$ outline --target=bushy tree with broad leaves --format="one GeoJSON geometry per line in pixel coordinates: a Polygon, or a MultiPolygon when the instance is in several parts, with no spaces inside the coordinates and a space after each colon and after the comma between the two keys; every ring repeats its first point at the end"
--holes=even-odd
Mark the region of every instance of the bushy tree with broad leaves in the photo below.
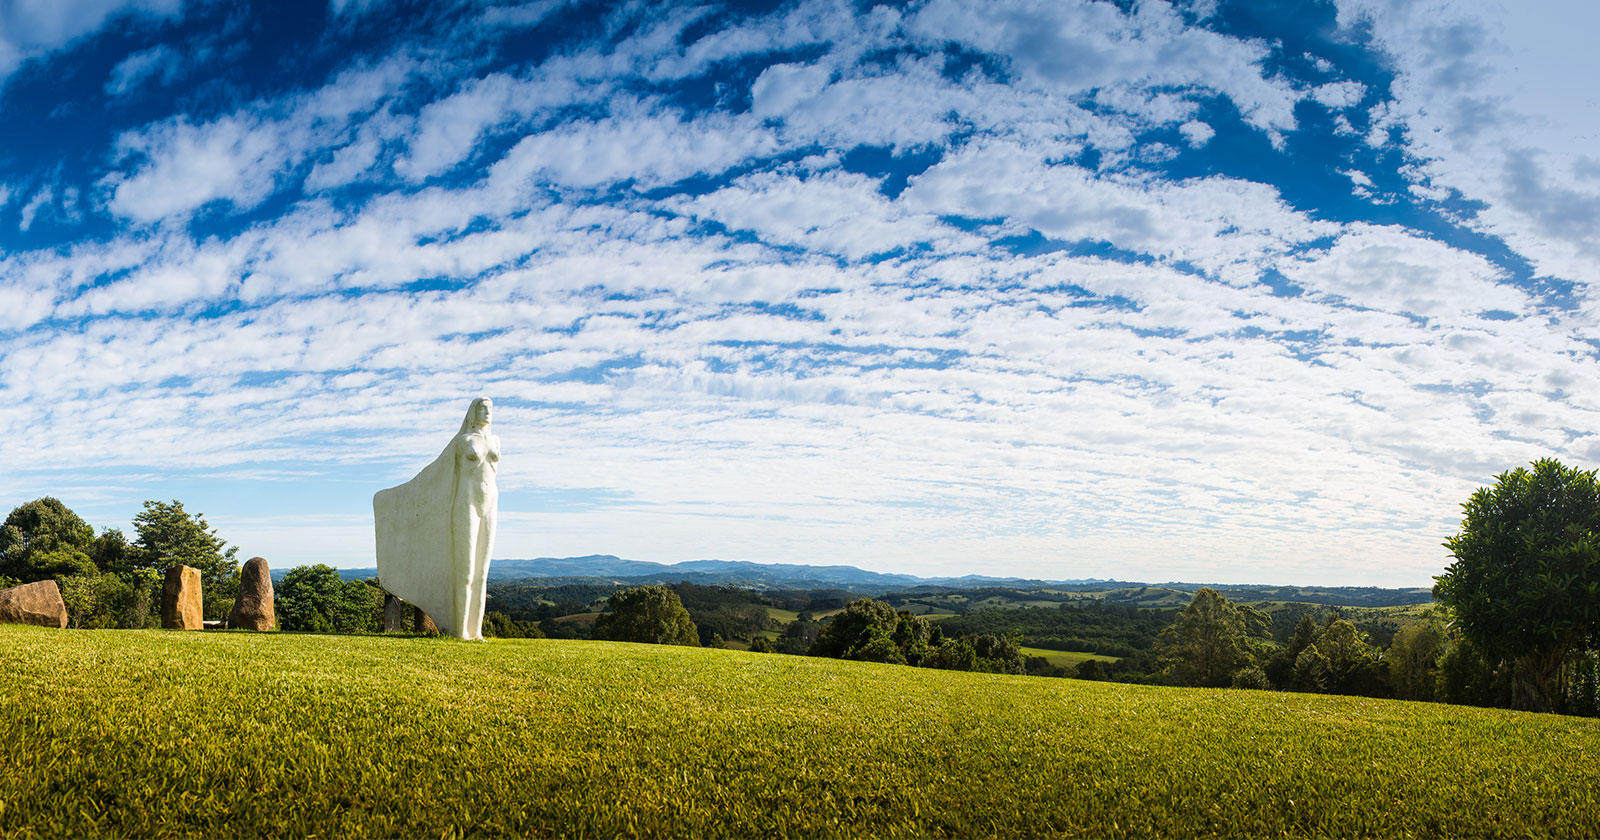
{"type": "Polygon", "coordinates": [[[693,646],[699,646],[700,642],[697,628],[675,592],[663,586],[651,585],[626,589],[613,594],[608,601],[610,611],[599,615],[594,624],[594,638],[617,641],[693,646]]]}
{"type": "Polygon", "coordinates": [[[335,568],[322,564],[291,568],[275,588],[275,612],[280,629],[287,631],[301,631],[327,633],[376,632],[381,627],[382,599],[381,591],[361,580],[344,581],[335,568]]]}
{"type": "Polygon", "coordinates": [[[87,551],[94,542],[93,528],[56,498],[44,497],[23,504],[12,510],[0,527],[0,574],[25,583],[48,579],[94,573],[96,568],[87,551]]]}
{"type": "Polygon", "coordinates": [[[1463,506],[1464,515],[1459,532],[1444,543],[1456,559],[1437,580],[1433,594],[1452,610],[1456,628],[1487,656],[1512,664],[1512,704],[1520,708],[1549,712],[1560,689],[1558,682],[1569,655],[1595,643],[1600,630],[1600,486],[1595,472],[1569,468],[1554,459],[1543,459],[1500,475],[1493,486],[1478,489],[1463,506]]]}

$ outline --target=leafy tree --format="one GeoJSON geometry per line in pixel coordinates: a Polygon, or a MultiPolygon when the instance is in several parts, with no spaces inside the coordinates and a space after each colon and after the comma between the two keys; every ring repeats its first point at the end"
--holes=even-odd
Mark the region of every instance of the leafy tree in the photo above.
{"type": "Polygon", "coordinates": [[[1592,642],[1600,632],[1600,485],[1594,472],[1568,468],[1551,458],[1499,475],[1494,486],[1477,490],[1465,504],[1460,532],[1444,542],[1456,559],[1437,580],[1433,594],[1452,609],[1458,630],[1489,658],[1512,663],[1512,702],[1516,707],[1539,711],[1552,710],[1559,687],[1554,684],[1568,656],[1592,642]]]}
{"type": "Polygon", "coordinates": [[[90,558],[101,571],[127,576],[131,575],[140,565],[140,553],[137,547],[129,543],[121,529],[104,528],[101,532],[86,549],[90,558]]]}
{"type": "Polygon", "coordinates": [[[676,593],[664,586],[650,585],[623,590],[612,595],[609,600],[610,612],[601,614],[595,621],[593,631],[595,638],[621,641],[694,646],[699,646],[698,631],[676,593]]]}
{"type": "Polygon", "coordinates": [[[904,610],[897,610],[888,603],[868,598],[862,598],[851,602],[824,624],[809,652],[817,656],[917,665],[944,641],[938,630],[927,621],[904,610]]]}
{"type": "Polygon", "coordinates": [[[1194,595],[1190,603],[1160,636],[1157,651],[1166,669],[1183,685],[1218,687],[1230,685],[1234,672],[1251,663],[1250,641],[1269,632],[1270,622],[1263,624],[1258,611],[1243,611],[1214,589],[1202,586],[1194,595]]]}
{"type": "Polygon", "coordinates": [[[751,643],[749,649],[751,652],[764,653],[776,653],[777,649],[772,640],[763,635],[758,635],[751,643]]]}
{"type": "Polygon", "coordinates": [[[822,624],[812,620],[809,613],[802,613],[795,621],[786,626],[774,644],[778,652],[795,655],[805,655],[811,650],[822,629],[822,624]]]}
{"type": "Polygon", "coordinates": [[[82,629],[96,629],[118,627],[122,621],[127,603],[133,594],[133,587],[123,578],[112,573],[88,572],[64,577],[58,581],[63,602],[67,610],[69,626],[82,629]]]}
{"type": "Polygon", "coordinates": [[[19,571],[23,572],[19,577],[28,582],[47,579],[60,579],[77,575],[94,575],[98,571],[90,557],[82,551],[72,547],[59,547],[52,549],[33,553],[24,561],[19,571]]]}
{"type": "Polygon", "coordinates": [[[120,576],[129,583],[130,591],[119,618],[119,626],[126,629],[154,629],[160,626],[159,609],[163,581],[160,574],[150,569],[136,569],[120,576]]]}
{"type": "Polygon", "coordinates": [[[1009,635],[1000,636],[985,634],[972,638],[972,645],[978,658],[978,669],[986,672],[1020,674],[1025,672],[1025,661],[1015,636],[1009,635]]]}
{"type": "Polygon", "coordinates": [[[17,579],[24,583],[93,572],[96,568],[84,550],[94,541],[93,528],[54,497],[44,497],[24,504],[12,510],[0,526],[0,574],[17,579]]]}
{"type": "Polygon", "coordinates": [[[363,581],[343,581],[337,570],[324,564],[291,568],[275,590],[275,613],[282,630],[328,633],[376,632],[381,626],[381,593],[363,581]]]}
{"type": "Polygon", "coordinates": [[[1444,649],[1444,636],[1434,626],[1419,623],[1405,626],[1398,631],[1391,642],[1386,658],[1389,664],[1391,682],[1398,699],[1425,701],[1434,700],[1438,661],[1444,649]]]}
{"type": "Polygon", "coordinates": [[[1237,689],[1269,690],[1274,687],[1263,669],[1257,666],[1252,665],[1242,668],[1233,674],[1231,687],[1237,689]]]}
{"type": "Polygon", "coordinates": [[[1330,684],[1328,659],[1318,649],[1315,644],[1309,644],[1296,657],[1292,674],[1291,687],[1298,691],[1322,693],[1327,691],[1330,684]]]}
{"type": "Polygon", "coordinates": [[[1501,706],[1510,704],[1511,692],[1511,668],[1501,661],[1493,661],[1469,639],[1459,636],[1446,640],[1444,653],[1439,660],[1439,672],[1436,685],[1437,696],[1446,703],[1481,706],[1501,706]]]}
{"type": "Polygon", "coordinates": [[[174,566],[185,565],[198,569],[201,574],[206,617],[213,619],[224,618],[238,593],[240,568],[235,556],[239,547],[229,546],[205,520],[203,514],[188,514],[180,501],[173,500],[170,504],[147,499],[142,511],[134,516],[134,526],[138,535],[135,544],[140,551],[139,566],[163,572],[174,566]]]}
{"type": "Polygon", "coordinates": [[[1273,655],[1264,669],[1267,677],[1274,685],[1292,687],[1296,690],[1321,690],[1302,687],[1296,677],[1296,667],[1299,656],[1308,647],[1312,645],[1319,631],[1318,624],[1309,613],[1301,616],[1286,646],[1273,655]]]}
{"type": "Polygon", "coordinates": [[[971,671],[979,670],[977,650],[968,638],[950,638],[942,640],[941,644],[931,650],[921,663],[925,667],[948,670],[971,671]]]}
{"type": "Polygon", "coordinates": [[[1077,679],[1100,681],[1107,679],[1104,666],[1100,660],[1094,659],[1082,661],[1076,668],[1075,675],[1077,679]]]}
{"type": "Polygon", "coordinates": [[[1333,693],[1381,696],[1388,694],[1387,677],[1384,664],[1377,658],[1376,653],[1367,643],[1364,635],[1351,623],[1343,619],[1335,619],[1317,636],[1314,646],[1324,659],[1327,690],[1333,693]]]}
{"type": "Polygon", "coordinates": [[[524,620],[516,620],[501,612],[491,611],[485,613],[482,629],[485,637],[514,638],[545,638],[545,634],[536,622],[524,620]]]}

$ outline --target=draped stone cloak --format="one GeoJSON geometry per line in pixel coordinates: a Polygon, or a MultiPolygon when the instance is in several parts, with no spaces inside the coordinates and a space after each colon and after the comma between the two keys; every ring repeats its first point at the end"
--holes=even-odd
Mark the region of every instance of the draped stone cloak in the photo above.
{"type": "Polygon", "coordinates": [[[428,613],[443,633],[465,639],[481,638],[482,605],[496,510],[492,467],[478,462],[464,466],[478,400],[474,401],[460,432],[435,460],[408,482],[376,493],[373,500],[379,582],[388,592],[428,613]],[[487,481],[488,505],[484,510],[482,487],[473,492],[477,477],[463,474],[474,467],[490,470],[487,481]]]}

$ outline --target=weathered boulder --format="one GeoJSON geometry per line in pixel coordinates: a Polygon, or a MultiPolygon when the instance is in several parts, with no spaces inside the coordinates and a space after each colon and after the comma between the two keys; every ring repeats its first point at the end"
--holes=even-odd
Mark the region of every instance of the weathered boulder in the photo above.
{"type": "Polygon", "coordinates": [[[419,633],[433,635],[440,635],[441,631],[432,618],[420,608],[415,608],[415,613],[414,632],[419,633]]]}
{"type": "Polygon", "coordinates": [[[65,628],[68,623],[67,612],[56,581],[44,580],[0,590],[0,622],[25,624],[61,628],[65,628]]]}
{"type": "Polygon", "coordinates": [[[227,622],[229,628],[239,628],[257,631],[269,631],[275,628],[274,591],[267,562],[261,557],[253,557],[245,563],[241,572],[240,589],[227,622]]]}
{"type": "Polygon", "coordinates": [[[189,630],[203,630],[201,576],[198,569],[180,565],[168,569],[164,581],[162,603],[162,626],[166,629],[189,630]]]}

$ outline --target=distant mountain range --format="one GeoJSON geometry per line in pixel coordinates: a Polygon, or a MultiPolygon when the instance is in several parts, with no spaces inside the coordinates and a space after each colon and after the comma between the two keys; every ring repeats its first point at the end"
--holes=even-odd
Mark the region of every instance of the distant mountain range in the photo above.
{"type": "MultiPolygon", "coordinates": [[[[497,559],[490,564],[489,579],[498,582],[529,578],[552,578],[617,581],[630,583],[687,582],[759,589],[845,588],[865,592],[928,586],[967,588],[990,586],[1038,586],[1059,584],[1111,583],[1092,579],[1053,581],[973,575],[958,577],[928,577],[873,572],[846,565],[767,564],[744,561],[701,560],[669,564],[622,559],[610,554],[563,558],[497,559]]],[[[341,577],[348,580],[378,576],[375,568],[339,569],[341,577]]],[[[273,569],[273,581],[281,580],[287,569],[273,569]]]]}
{"type": "MultiPolygon", "coordinates": [[[[958,577],[927,577],[873,572],[846,565],[769,564],[744,561],[702,560],[670,564],[622,559],[612,555],[592,555],[580,557],[520,559],[495,559],[488,575],[494,585],[520,581],[545,585],[576,583],[609,583],[630,585],[685,582],[760,590],[779,589],[841,589],[869,596],[924,587],[964,589],[991,587],[1018,588],[1061,588],[1079,591],[1104,591],[1149,586],[1190,592],[1208,584],[1238,599],[1254,601],[1275,600],[1370,606],[1428,602],[1432,596],[1427,588],[1387,589],[1372,587],[1320,587],[1184,583],[1170,582],[1157,584],[1090,578],[1057,580],[969,575],[958,577]]],[[[338,570],[345,580],[378,576],[375,568],[338,570]]],[[[287,569],[273,569],[272,580],[280,582],[287,569]]]]}

